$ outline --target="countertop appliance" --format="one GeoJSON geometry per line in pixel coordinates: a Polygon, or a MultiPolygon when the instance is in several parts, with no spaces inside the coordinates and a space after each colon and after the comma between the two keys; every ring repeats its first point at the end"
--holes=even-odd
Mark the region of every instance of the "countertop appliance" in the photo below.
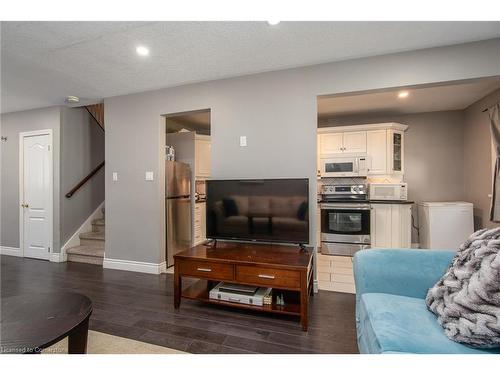
{"type": "Polygon", "coordinates": [[[464,202],[420,202],[418,206],[419,236],[420,242],[420,247],[425,249],[458,250],[459,246],[474,232],[473,217],[473,207],[472,203],[464,202]]]}
{"type": "Polygon", "coordinates": [[[369,183],[369,198],[372,200],[385,200],[406,201],[408,196],[408,188],[407,183],[400,182],[398,183],[369,183]]]}
{"type": "Polygon", "coordinates": [[[366,177],[368,170],[367,156],[366,155],[362,156],[339,157],[327,158],[320,158],[320,171],[321,177],[366,177]]]}
{"type": "Polygon", "coordinates": [[[167,267],[174,265],[174,255],[179,252],[188,248],[191,246],[191,172],[189,164],[172,161],[166,161],[165,168],[166,200],[165,198],[166,211],[166,255],[167,267]]]}
{"type": "Polygon", "coordinates": [[[367,186],[364,184],[355,184],[351,185],[322,185],[322,203],[320,204],[321,216],[321,253],[327,255],[332,255],[353,256],[355,252],[370,247],[370,204],[362,201],[366,201],[367,197],[367,186]]]}
{"type": "Polygon", "coordinates": [[[295,178],[297,179],[207,180],[206,185],[207,239],[218,239],[306,244],[309,244],[309,180],[305,178],[295,178]]]}

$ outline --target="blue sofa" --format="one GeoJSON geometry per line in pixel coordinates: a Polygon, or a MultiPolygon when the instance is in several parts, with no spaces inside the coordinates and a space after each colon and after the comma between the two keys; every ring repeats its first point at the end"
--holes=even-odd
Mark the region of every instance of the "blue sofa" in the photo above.
{"type": "Polygon", "coordinates": [[[489,350],[476,349],[454,342],[446,337],[434,314],[428,311],[425,302],[427,291],[445,273],[456,251],[442,250],[386,249],[377,250],[372,249],[357,252],[354,258],[354,273],[356,288],[356,318],[358,346],[361,354],[378,353],[424,353],[485,354],[500,353],[500,348],[489,350]]]}

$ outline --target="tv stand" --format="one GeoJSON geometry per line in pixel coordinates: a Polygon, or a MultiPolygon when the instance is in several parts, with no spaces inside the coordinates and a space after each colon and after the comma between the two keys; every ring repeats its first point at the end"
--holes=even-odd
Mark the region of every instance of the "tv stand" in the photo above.
{"type": "Polygon", "coordinates": [[[174,305],[176,309],[180,308],[181,298],[196,300],[218,305],[228,306],[257,311],[296,316],[300,317],[302,329],[306,332],[308,325],[308,304],[309,296],[313,294],[313,261],[312,252],[289,246],[224,242],[217,243],[217,248],[200,245],[174,255],[174,305]],[[209,291],[220,281],[273,288],[273,303],[269,305],[255,306],[231,302],[209,299],[209,291]],[[182,277],[197,278],[199,280],[185,289],[182,288],[182,277]],[[284,295],[285,305],[277,305],[275,296],[284,295]]]}

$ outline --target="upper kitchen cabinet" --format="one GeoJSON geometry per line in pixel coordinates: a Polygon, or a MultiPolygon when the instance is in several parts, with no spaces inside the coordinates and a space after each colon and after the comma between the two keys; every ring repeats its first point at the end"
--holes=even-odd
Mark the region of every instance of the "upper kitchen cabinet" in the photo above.
{"type": "Polygon", "coordinates": [[[321,133],[319,136],[319,149],[320,157],[328,157],[343,154],[362,153],[366,153],[366,131],[361,131],[357,132],[353,131],[354,132],[331,132],[321,133]]]}
{"type": "Polygon", "coordinates": [[[195,176],[202,179],[210,177],[211,173],[211,143],[210,136],[196,135],[195,140],[195,176]]]}
{"type": "Polygon", "coordinates": [[[387,150],[387,129],[382,129],[380,130],[371,130],[367,131],[367,155],[369,155],[368,168],[368,174],[373,175],[386,174],[388,165],[387,150]]]}
{"type": "Polygon", "coordinates": [[[400,175],[404,174],[404,137],[407,125],[395,123],[382,123],[378,124],[357,125],[336,127],[322,128],[318,129],[318,160],[322,158],[329,158],[341,156],[345,154],[359,154],[366,155],[368,166],[368,176],[375,176],[400,175]]]}

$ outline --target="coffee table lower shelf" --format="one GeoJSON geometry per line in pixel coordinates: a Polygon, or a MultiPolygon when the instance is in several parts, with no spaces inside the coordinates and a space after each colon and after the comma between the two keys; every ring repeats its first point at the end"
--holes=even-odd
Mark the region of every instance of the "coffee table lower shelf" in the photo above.
{"type": "Polygon", "coordinates": [[[257,306],[211,299],[209,297],[209,291],[210,289],[208,280],[198,280],[182,291],[181,297],[186,299],[197,300],[212,304],[228,306],[257,311],[280,314],[299,316],[301,315],[300,310],[300,304],[296,303],[288,303],[284,306],[277,305],[273,302],[271,305],[257,306]]]}

